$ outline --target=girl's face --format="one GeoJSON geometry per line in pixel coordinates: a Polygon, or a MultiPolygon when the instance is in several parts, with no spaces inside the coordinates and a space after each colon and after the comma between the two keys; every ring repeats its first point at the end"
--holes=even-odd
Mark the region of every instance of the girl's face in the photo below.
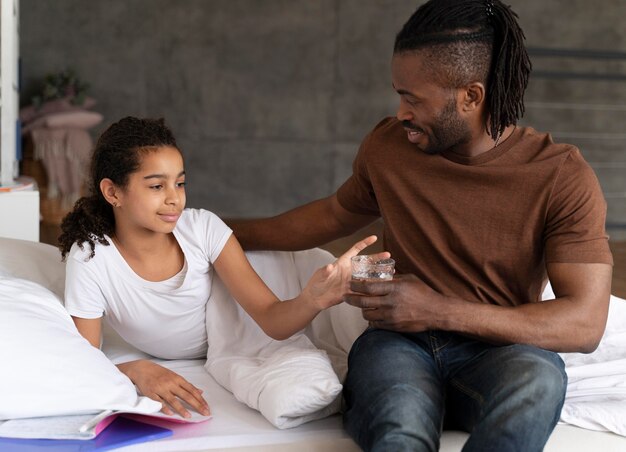
{"type": "Polygon", "coordinates": [[[165,146],[150,150],[143,151],[141,155],[141,163],[139,169],[130,175],[127,187],[118,191],[119,207],[114,207],[116,222],[116,228],[123,227],[142,232],[170,233],[174,228],[185,206],[186,201],[185,188],[185,174],[182,157],[177,148],[165,146]]]}

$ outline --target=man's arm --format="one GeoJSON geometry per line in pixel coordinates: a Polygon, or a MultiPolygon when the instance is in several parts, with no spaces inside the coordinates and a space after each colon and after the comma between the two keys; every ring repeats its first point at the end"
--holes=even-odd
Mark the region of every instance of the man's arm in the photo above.
{"type": "Polygon", "coordinates": [[[524,343],[559,352],[592,352],[598,346],[606,325],[611,286],[612,267],[607,264],[559,263],[546,266],[556,299],[510,307],[471,303],[465,300],[440,295],[414,276],[402,278],[389,282],[373,283],[352,281],[351,290],[369,295],[346,295],[345,300],[350,304],[363,308],[377,308],[372,310],[365,309],[362,316],[376,327],[400,331],[423,331],[433,329],[452,331],[493,343],[524,343]]]}
{"type": "Polygon", "coordinates": [[[338,238],[346,236],[375,221],[378,217],[355,214],[343,208],[339,203],[335,194],[329,197],[317,200],[274,217],[265,219],[247,220],[242,221],[234,220],[228,222],[239,242],[244,249],[270,249],[290,251],[308,249],[319,246],[338,238]]]}

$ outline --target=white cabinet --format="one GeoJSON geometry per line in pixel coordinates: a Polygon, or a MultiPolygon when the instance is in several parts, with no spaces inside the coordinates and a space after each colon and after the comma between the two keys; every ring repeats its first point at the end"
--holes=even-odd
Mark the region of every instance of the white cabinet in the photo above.
{"type": "Polygon", "coordinates": [[[17,175],[18,141],[20,139],[18,117],[19,93],[19,0],[0,0],[0,237],[14,238],[35,241],[39,241],[39,191],[35,189],[8,191],[1,190],[17,184],[14,177],[17,175]]]}
{"type": "Polygon", "coordinates": [[[39,226],[40,222],[39,191],[36,189],[0,193],[0,237],[13,238],[34,241],[39,241],[39,226]]]}

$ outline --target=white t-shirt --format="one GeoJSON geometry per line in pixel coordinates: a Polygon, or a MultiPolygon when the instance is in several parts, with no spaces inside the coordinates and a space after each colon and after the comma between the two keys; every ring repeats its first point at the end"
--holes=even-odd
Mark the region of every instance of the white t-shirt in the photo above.
{"type": "Polygon", "coordinates": [[[122,338],[141,351],[162,359],[194,359],[206,356],[207,342],[205,311],[210,292],[214,263],[232,232],[221,219],[209,211],[196,209],[184,209],[173,232],[184,254],[184,266],[180,273],[165,281],[151,282],[143,279],[132,270],[108,236],[109,246],[96,244],[94,257],[87,260],[91,250],[87,243],[82,251],[76,243],[72,246],[67,260],[66,273],[65,306],[71,316],[88,319],[99,318],[103,316],[122,338]]]}

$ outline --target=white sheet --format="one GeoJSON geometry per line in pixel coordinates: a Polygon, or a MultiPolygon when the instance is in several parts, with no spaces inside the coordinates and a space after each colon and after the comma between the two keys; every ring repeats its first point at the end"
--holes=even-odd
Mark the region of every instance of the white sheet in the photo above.
{"type": "MultiPolygon", "coordinates": [[[[180,374],[202,390],[211,408],[213,417],[209,421],[193,425],[177,424],[156,420],[149,422],[174,430],[174,436],[154,442],[150,442],[120,449],[126,451],[180,451],[221,450],[238,447],[250,447],[255,448],[265,446],[271,449],[277,445],[285,444],[298,445],[293,449],[302,452],[302,445],[322,438],[332,443],[331,451],[358,451],[359,449],[343,430],[339,414],[284,430],[278,429],[274,426],[257,411],[236,400],[232,393],[220,386],[206,371],[203,360],[181,360],[167,361],[154,359],[154,361],[180,374]]],[[[117,345],[112,352],[118,356],[132,356],[132,349],[127,348],[124,354],[123,347],[117,345]]],[[[109,356],[109,348],[105,346],[104,352],[109,356]]]]}
{"type": "MultiPolygon", "coordinates": [[[[571,353],[560,353],[565,364],[568,377],[568,384],[565,402],[562,410],[560,422],[592,430],[613,432],[626,437],[626,300],[611,295],[606,329],[598,348],[591,354],[571,353]]],[[[549,300],[556,297],[549,283],[544,290],[542,300],[549,300]]]]}
{"type": "Polygon", "coordinates": [[[609,314],[606,331],[598,348],[592,354],[578,354],[572,353],[562,354],[569,380],[565,402],[560,421],[592,430],[609,431],[626,436],[626,301],[611,295],[609,314]]]}

